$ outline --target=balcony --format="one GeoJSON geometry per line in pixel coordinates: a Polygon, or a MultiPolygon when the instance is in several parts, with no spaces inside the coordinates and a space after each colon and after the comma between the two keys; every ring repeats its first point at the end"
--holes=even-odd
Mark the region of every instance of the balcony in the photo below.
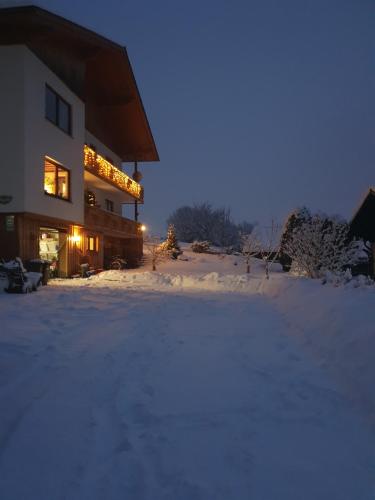
{"type": "Polygon", "coordinates": [[[141,185],[113,165],[100,155],[88,146],[84,145],[84,166],[86,170],[109,183],[124,192],[132,196],[136,200],[142,202],[143,200],[143,189],[141,185]]]}
{"type": "Polygon", "coordinates": [[[85,205],[85,227],[90,230],[104,233],[104,234],[115,237],[129,238],[142,237],[141,224],[114,213],[108,212],[95,206],[85,205]]]}

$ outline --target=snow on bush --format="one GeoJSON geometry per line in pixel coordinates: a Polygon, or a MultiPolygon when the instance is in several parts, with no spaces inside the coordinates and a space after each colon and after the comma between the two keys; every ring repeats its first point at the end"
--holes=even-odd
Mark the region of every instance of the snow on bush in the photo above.
{"type": "Polygon", "coordinates": [[[280,242],[279,257],[279,261],[282,266],[284,271],[290,271],[292,263],[292,259],[290,257],[286,252],[286,248],[294,231],[298,228],[304,223],[312,217],[309,211],[306,207],[300,207],[291,212],[286,219],[281,235],[280,242]]]}
{"type": "Polygon", "coordinates": [[[349,266],[354,265],[365,256],[363,242],[355,240],[349,241],[349,225],[344,221],[336,217],[328,217],[320,214],[316,214],[308,217],[293,228],[289,235],[288,239],[284,242],[283,251],[289,256],[293,263],[292,270],[299,274],[305,275],[311,278],[317,278],[324,277],[327,272],[340,276],[349,266]]]}
{"type": "Polygon", "coordinates": [[[210,250],[210,243],[207,241],[195,241],[191,246],[191,250],[195,253],[208,253],[210,250]]]}

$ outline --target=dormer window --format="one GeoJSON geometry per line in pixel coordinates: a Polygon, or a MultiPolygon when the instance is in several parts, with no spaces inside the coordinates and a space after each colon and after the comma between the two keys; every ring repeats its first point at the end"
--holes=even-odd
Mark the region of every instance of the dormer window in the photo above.
{"type": "Polygon", "coordinates": [[[50,86],[46,85],[45,90],[45,117],[51,122],[68,134],[71,135],[71,105],[65,101],[62,97],[53,90],[50,86]]]}

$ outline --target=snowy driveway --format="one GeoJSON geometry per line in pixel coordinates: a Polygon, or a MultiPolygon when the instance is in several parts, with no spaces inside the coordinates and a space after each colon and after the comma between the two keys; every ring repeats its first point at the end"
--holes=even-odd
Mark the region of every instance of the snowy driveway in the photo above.
{"type": "Polygon", "coordinates": [[[29,296],[0,296],[0,408],[0,498],[6,500],[162,500],[366,500],[375,498],[374,436],[330,380],[300,347],[288,329],[287,322],[263,297],[217,293],[176,293],[97,288],[49,287],[29,296]]]}

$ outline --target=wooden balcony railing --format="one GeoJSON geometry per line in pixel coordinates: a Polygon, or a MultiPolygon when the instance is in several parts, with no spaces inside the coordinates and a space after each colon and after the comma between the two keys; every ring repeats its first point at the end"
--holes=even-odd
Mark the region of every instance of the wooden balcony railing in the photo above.
{"type": "Polygon", "coordinates": [[[85,169],[121,190],[129,194],[137,200],[139,201],[143,201],[143,190],[142,186],[131,178],[129,176],[113,165],[87,145],[84,145],[84,165],[85,169]]]}
{"type": "Polygon", "coordinates": [[[85,205],[85,227],[90,230],[97,231],[119,237],[142,237],[141,224],[114,213],[108,212],[95,206],[85,205]]]}

